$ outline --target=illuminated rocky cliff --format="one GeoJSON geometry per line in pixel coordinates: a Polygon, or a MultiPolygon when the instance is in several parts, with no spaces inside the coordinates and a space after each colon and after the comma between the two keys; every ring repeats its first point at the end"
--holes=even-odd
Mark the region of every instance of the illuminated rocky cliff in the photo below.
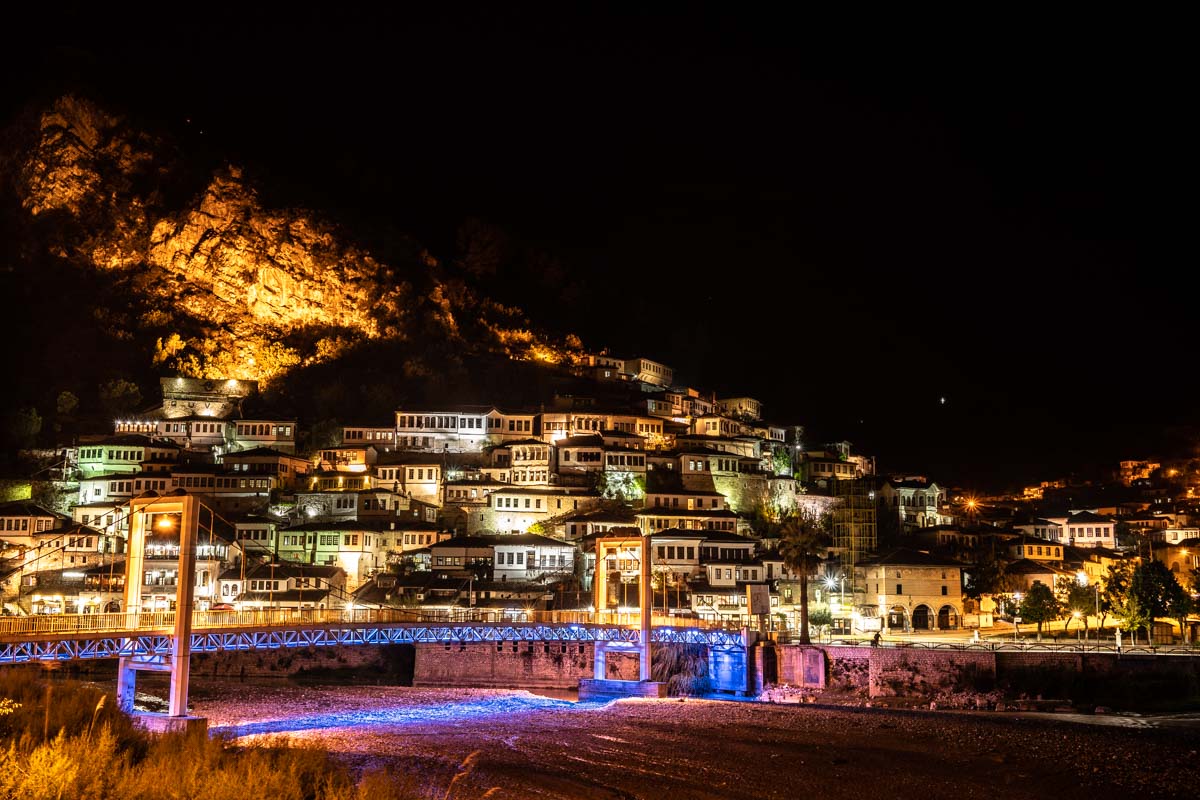
{"type": "Polygon", "coordinates": [[[481,297],[453,270],[415,243],[403,263],[383,263],[315,213],[306,210],[265,207],[239,167],[227,165],[188,183],[177,168],[187,158],[173,144],[82,98],[62,97],[42,112],[29,114],[7,137],[2,172],[25,214],[39,257],[61,259],[101,279],[112,292],[92,311],[115,340],[152,342],[145,356],[159,366],[188,376],[251,379],[269,383],[299,366],[328,362],[369,341],[434,339],[476,352],[496,352],[519,360],[568,361],[578,355],[578,339],[555,342],[534,331],[521,312],[481,297]]]}

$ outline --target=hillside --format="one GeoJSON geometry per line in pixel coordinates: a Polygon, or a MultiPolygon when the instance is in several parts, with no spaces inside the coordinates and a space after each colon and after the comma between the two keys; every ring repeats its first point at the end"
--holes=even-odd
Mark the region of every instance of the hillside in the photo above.
{"type": "Polygon", "coordinates": [[[346,387],[385,384],[384,393],[426,396],[448,382],[469,395],[468,376],[493,359],[554,364],[575,361],[583,347],[575,336],[553,337],[537,330],[520,309],[496,303],[472,285],[472,265],[440,259],[412,239],[392,243],[387,260],[375,256],[317,210],[269,206],[260,199],[266,192],[237,164],[206,162],[183,151],[165,134],[79,96],[62,96],[45,108],[27,108],[0,135],[0,235],[0,287],[10,302],[7,341],[16,342],[13,369],[20,378],[5,399],[7,417],[18,409],[35,408],[44,423],[43,443],[57,418],[122,411],[114,398],[102,404],[97,387],[115,379],[129,380],[152,402],[160,374],[258,380],[268,394],[302,409],[290,382],[303,381],[307,393],[353,376],[346,387]],[[58,398],[68,391],[80,400],[78,408],[63,414],[58,398]],[[327,369],[343,360],[352,370],[327,369]]]}

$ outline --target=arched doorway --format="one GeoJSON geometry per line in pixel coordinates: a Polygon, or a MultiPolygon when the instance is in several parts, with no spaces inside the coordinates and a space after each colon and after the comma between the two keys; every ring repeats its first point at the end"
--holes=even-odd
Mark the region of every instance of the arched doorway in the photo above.
{"type": "Polygon", "coordinates": [[[120,601],[113,600],[104,605],[103,613],[120,613],[120,601]]]}
{"type": "Polygon", "coordinates": [[[920,605],[915,608],[912,615],[912,626],[914,630],[928,630],[930,626],[930,609],[924,605],[920,605]]]}
{"type": "Polygon", "coordinates": [[[942,630],[951,629],[956,629],[959,625],[958,615],[955,609],[949,605],[939,608],[937,619],[937,627],[942,630]]]}
{"type": "Polygon", "coordinates": [[[906,630],[906,612],[904,606],[894,606],[889,611],[887,617],[887,625],[889,629],[898,630],[906,630]]]}

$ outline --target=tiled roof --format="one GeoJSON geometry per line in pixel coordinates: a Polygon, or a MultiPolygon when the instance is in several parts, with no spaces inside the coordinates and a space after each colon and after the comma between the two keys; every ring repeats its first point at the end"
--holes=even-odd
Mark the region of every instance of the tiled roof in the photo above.
{"type": "Polygon", "coordinates": [[[861,565],[889,565],[912,566],[945,566],[960,567],[960,563],[947,559],[943,559],[922,551],[914,550],[909,548],[899,547],[881,553],[871,558],[858,562],[861,565]]]}

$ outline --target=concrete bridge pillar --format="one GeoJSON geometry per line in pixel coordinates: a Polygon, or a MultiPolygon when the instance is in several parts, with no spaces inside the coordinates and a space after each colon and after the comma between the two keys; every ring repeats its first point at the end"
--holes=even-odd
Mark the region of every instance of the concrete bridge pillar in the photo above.
{"type": "Polygon", "coordinates": [[[750,661],[752,657],[749,651],[750,643],[749,631],[743,629],[741,647],[736,649],[723,649],[709,648],[708,673],[717,691],[733,692],[741,697],[754,692],[754,677],[750,661]]]}
{"type": "Polygon", "coordinates": [[[594,663],[593,676],[595,680],[604,680],[606,677],[606,660],[607,642],[597,640],[594,645],[594,663]]]}
{"type": "Polygon", "coordinates": [[[136,692],[136,672],[133,668],[129,658],[119,658],[118,663],[117,688],[116,693],[119,708],[126,713],[133,714],[136,692]]]}

